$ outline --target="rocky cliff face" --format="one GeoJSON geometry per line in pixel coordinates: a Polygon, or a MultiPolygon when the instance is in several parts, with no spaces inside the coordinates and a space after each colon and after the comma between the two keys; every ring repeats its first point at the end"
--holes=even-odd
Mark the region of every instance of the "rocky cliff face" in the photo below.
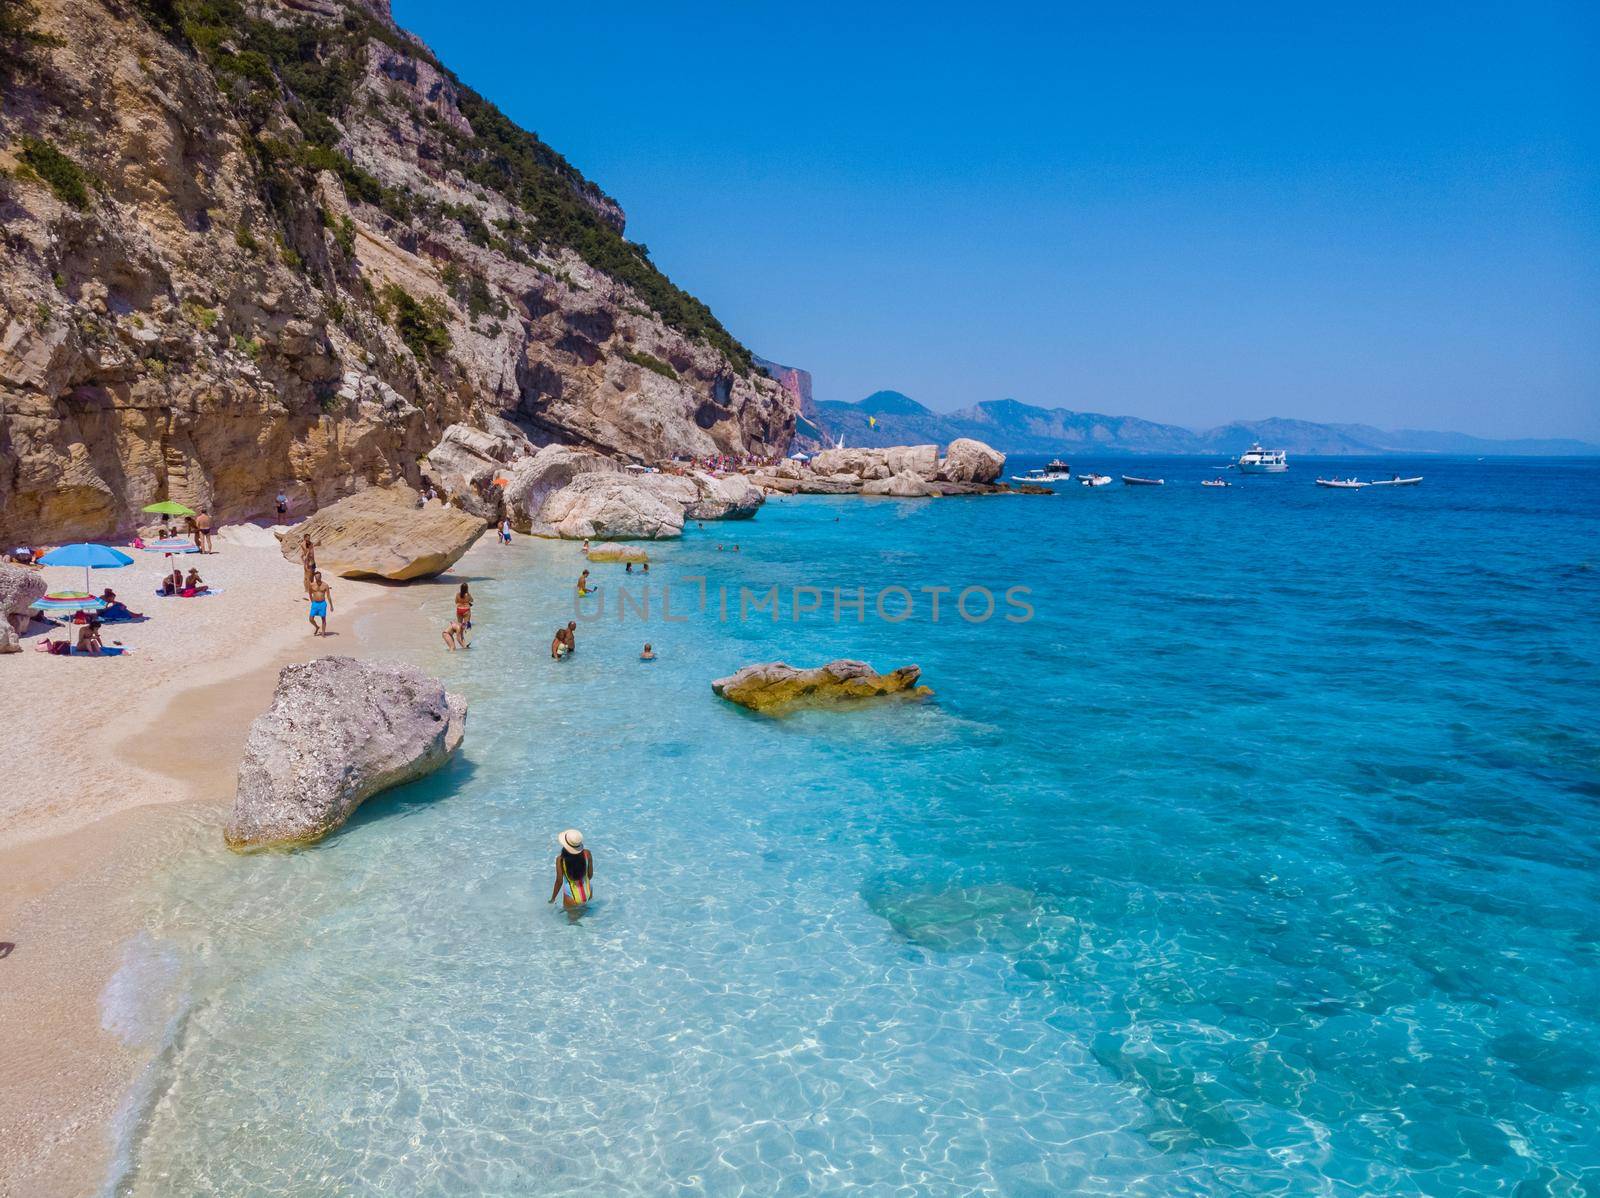
{"type": "Polygon", "coordinates": [[[700,303],[671,284],[623,234],[623,211],[549,147],[516,127],[392,23],[384,0],[33,0],[0,0],[0,77],[5,87],[0,138],[0,541],[107,535],[128,525],[139,506],[169,496],[228,521],[269,511],[274,493],[287,488],[301,511],[367,484],[418,480],[418,462],[450,424],[511,419],[538,441],[560,440],[636,457],[782,450],[793,433],[797,404],[700,303]],[[30,27],[31,37],[6,37],[7,22],[30,27]]]}

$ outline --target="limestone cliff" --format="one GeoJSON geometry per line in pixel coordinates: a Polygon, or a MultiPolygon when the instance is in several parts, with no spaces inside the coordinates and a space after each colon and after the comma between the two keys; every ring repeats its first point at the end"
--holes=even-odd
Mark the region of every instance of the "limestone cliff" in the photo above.
{"type": "Polygon", "coordinates": [[[418,479],[418,462],[450,424],[510,419],[534,436],[637,457],[783,450],[794,429],[796,404],[703,305],[664,278],[641,247],[625,240],[622,209],[538,138],[517,128],[393,23],[384,0],[0,0],[0,221],[0,541],[107,535],[128,525],[139,506],[169,496],[228,520],[264,513],[282,488],[302,511],[366,484],[418,479]]]}

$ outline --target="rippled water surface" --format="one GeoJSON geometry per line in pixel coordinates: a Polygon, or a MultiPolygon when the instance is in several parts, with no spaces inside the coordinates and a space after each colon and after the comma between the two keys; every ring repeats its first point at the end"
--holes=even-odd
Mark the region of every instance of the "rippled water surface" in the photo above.
{"type": "MultiPolygon", "coordinates": [[[[1429,462],[1422,488],[1342,493],[1311,487],[1315,467],[1204,491],[1198,462],[1139,463],[1170,485],[985,501],[788,500],[653,549],[654,619],[585,625],[574,661],[548,661],[549,631],[570,612],[575,547],[521,541],[473,579],[481,625],[472,652],[448,657],[435,641],[448,590],[419,593],[421,659],[472,701],[465,756],[439,775],[371,804],[344,833],[310,852],[238,858],[215,850],[177,863],[147,940],[180,982],[184,1014],[131,1134],[130,1194],[817,1194],[1431,1194],[1571,1195],[1600,1193],[1600,476],[1593,464],[1429,462]],[[922,665],[936,700],[768,721],[720,704],[707,681],[752,660],[822,661],[839,655],[922,665]],[[867,588],[866,622],[844,615],[737,619],[739,585],[867,588]],[[577,922],[547,904],[556,831],[581,827],[597,858],[597,902],[577,922]],[[945,604],[934,624],[922,586],[1031,587],[1032,621],[965,623],[945,604]],[[659,586],[676,580],[673,609],[691,608],[706,575],[711,611],[677,624],[659,619],[659,586]],[[912,619],[878,620],[870,596],[891,584],[913,591],[912,619]],[[728,621],[717,619],[717,587],[733,587],[728,621]],[[648,638],[662,660],[634,660],[648,638]]],[[[603,566],[604,593],[641,582],[603,566]]]]}

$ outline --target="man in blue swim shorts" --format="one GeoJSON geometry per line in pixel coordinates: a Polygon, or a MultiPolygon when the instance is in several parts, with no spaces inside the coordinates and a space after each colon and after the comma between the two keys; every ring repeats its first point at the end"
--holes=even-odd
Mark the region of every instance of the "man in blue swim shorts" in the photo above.
{"type": "Polygon", "coordinates": [[[315,636],[327,636],[326,620],[332,609],[331,587],[326,584],[320,571],[315,571],[307,591],[310,599],[309,618],[315,636]]]}

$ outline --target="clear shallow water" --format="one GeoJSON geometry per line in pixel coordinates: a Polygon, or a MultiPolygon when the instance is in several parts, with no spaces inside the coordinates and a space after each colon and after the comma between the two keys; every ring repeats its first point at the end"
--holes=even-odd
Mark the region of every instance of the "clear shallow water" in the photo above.
{"type": "Polygon", "coordinates": [[[1143,463],[1167,488],[1071,490],[1053,498],[933,502],[798,499],[655,549],[655,584],[704,573],[715,586],[1030,586],[1030,623],[930,621],[844,620],[715,619],[585,626],[573,662],[548,662],[549,631],[569,613],[576,548],[521,543],[479,580],[479,643],[468,655],[433,652],[449,592],[429,591],[417,634],[427,662],[472,699],[466,757],[439,775],[374,803],[332,842],[292,856],[201,855],[177,863],[148,944],[180,961],[185,1014],[132,1138],[128,1194],[811,1194],[857,1186],[872,1194],[1592,1194],[1600,1176],[1600,467],[1427,461],[1422,488],[1341,494],[1311,487],[1315,464],[1223,491],[1201,490],[1202,463],[1143,463]],[[713,700],[707,681],[751,660],[840,657],[922,664],[936,701],[762,721],[713,700]],[[547,904],[556,831],[579,825],[597,855],[597,903],[576,923],[547,904]],[[647,638],[663,657],[648,667],[632,659],[647,638]]]}

